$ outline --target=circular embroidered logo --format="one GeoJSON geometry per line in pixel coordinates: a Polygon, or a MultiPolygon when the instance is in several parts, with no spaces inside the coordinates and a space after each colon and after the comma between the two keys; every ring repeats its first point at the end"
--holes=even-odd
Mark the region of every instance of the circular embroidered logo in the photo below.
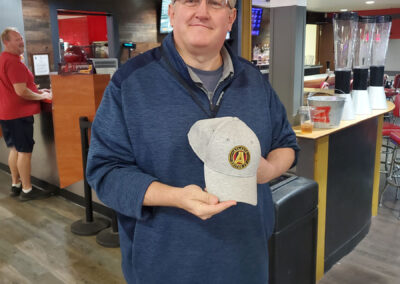
{"type": "Polygon", "coordinates": [[[241,146],[236,146],[230,151],[229,156],[229,162],[233,168],[241,170],[247,167],[250,161],[250,153],[248,149],[244,146],[240,145],[241,146]]]}

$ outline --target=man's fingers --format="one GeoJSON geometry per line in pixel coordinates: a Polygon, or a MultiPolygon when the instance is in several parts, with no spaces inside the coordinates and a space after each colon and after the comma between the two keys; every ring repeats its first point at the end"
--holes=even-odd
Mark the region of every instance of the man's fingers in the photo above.
{"type": "Polygon", "coordinates": [[[236,201],[230,200],[231,201],[227,201],[221,202],[211,207],[213,207],[212,215],[218,214],[219,213],[227,209],[232,206],[234,206],[238,203],[236,201]]]}
{"type": "Polygon", "coordinates": [[[185,200],[182,204],[182,209],[192,213],[203,220],[209,219],[214,215],[219,213],[238,203],[232,200],[221,202],[220,203],[218,197],[214,195],[202,190],[199,186],[195,185],[189,185],[184,188],[186,193],[184,196],[185,200]]]}
{"type": "Polygon", "coordinates": [[[199,200],[209,205],[213,205],[218,204],[219,201],[217,196],[214,195],[204,191],[202,191],[198,193],[200,193],[199,200]]]}
{"type": "Polygon", "coordinates": [[[198,214],[199,217],[204,220],[208,219],[217,214],[227,209],[232,206],[234,206],[238,203],[237,202],[232,200],[230,201],[226,201],[218,203],[214,205],[208,205],[204,204],[201,209],[202,211],[202,213],[198,214]]]}

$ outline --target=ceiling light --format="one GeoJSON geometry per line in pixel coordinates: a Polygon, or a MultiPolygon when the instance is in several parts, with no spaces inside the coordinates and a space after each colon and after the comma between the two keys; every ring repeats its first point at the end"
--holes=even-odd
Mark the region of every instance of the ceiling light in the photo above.
{"type": "Polygon", "coordinates": [[[340,9],[341,12],[345,12],[349,10],[347,9],[340,9]]]}
{"type": "Polygon", "coordinates": [[[365,3],[369,5],[373,4],[376,2],[374,1],[366,1],[365,3]]]}

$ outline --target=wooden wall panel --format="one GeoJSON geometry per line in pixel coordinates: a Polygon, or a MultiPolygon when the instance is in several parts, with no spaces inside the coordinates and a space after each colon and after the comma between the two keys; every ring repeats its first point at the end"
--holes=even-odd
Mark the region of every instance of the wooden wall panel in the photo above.
{"type": "MultiPolygon", "coordinates": [[[[135,50],[131,52],[131,58],[136,56],[149,50],[156,47],[160,46],[161,43],[155,42],[143,42],[139,43],[136,43],[136,48],[135,50]]],[[[129,55],[128,49],[123,49],[121,52],[121,63],[125,63],[129,58],[128,59],[129,55]]]]}
{"type": "MultiPolygon", "coordinates": [[[[33,71],[32,55],[35,54],[45,53],[49,54],[50,71],[55,71],[54,65],[52,40],[50,26],[50,13],[48,0],[22,0],[22,8],[24,21],[25,39],[26,43],[25,47],[28,55],[27,61],[29,69],[33,71]]],[[[39,84],[39,88],[49,88],[50,82],[49,76],[37,76],[34,83],[39,84]]]]}
{"type": "MultiPolygon", "coordinates": [[[[161,1],[155,0],[151,1],[145,0],[138,0],[134,1],[126,0],[121,0],[118,9],[119,36],[121,42],[127,42],[131,41],[137,44],[135,51],[131,53],[131,57],[135,56],[155,47],[159,46],[163,37],[161,37],[158,30],[159,26],[159,21],[161,6],[161,1]]],[[[120,55],[121,63],[125,63],[128,58],[128,49],[122,49],[120,55]]]]}
{"type": "Polygon", "coordinates": [[[50,12],[48,2],[48,0],[22,0],[22,6],[24,21],[25,36],[26,44],[26,48],[28,56],[28,66],[32,71],[32,54],[39,53],[49,53],[50,67],[53,72],[54,71],[53,64],[53,50],[51,33],[50,26],[50,12]]]}
{"type": "Polygon", "coordinates": [[[324,74],[327,67],[326,61],[330,61],[330,70],[334,70],[335,69],[334,60],[334,52],[333,31],[333,25],[331,24],[327,24],[325,25],[321,25],[320,28],[320,33],[318,47],[318,53],[319,63],[323,66],[321,70],[324,74]]]}

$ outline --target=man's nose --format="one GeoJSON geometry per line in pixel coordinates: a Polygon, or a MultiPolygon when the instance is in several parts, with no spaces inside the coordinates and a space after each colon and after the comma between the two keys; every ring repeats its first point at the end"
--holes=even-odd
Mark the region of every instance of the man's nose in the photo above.
{"type": "Polygon", "coordinates": [[[209,15],[209,10],[208,10],[209,8],[207,2],[207,0],[202,0],[200,3],[200,4],[197,9],[197,16],[199,16],[208,17],[209,15]]]}

